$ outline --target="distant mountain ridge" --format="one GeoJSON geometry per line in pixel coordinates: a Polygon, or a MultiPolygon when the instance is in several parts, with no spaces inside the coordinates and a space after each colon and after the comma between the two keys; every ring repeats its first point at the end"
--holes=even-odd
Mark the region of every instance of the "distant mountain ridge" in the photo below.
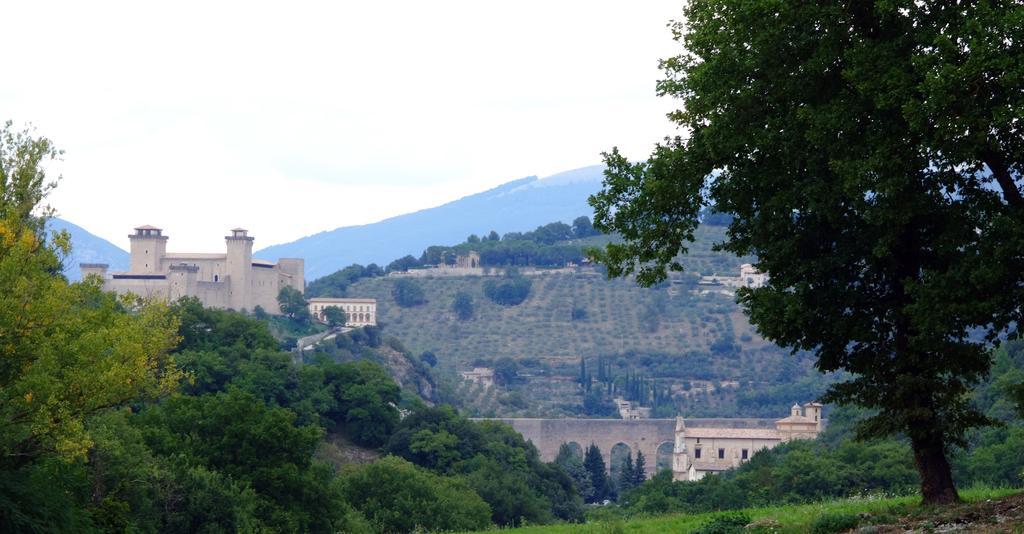
{"type": "Polygon", "coordinates": [[[390,261],[409,254],[417,256],[427,247],[434,244],[460,242],[471,234],[483,235],[492,230],[502,233],[530,230],[553,221],[570,222],[581,215],[592,216],[592,209],[587,203],[587,198],[599,190],[603,179],[604,165],[595,165],[540,178],[532,176],[511,181],[491,189],[438,206],[364,225],[343,227],[305,237],[289,243],[268,247],[256,252],[259,257],[274,261],[283,257],[305,258],[306,279],[311,281],[354,263],[386,265],[390,261]]]}
{"type": "Polygon", "coordinates": [[[79,263],[107,263],[112,271],[123,271],[128,269],[130,260],[129,253],[109,242],[68,221],[58,218],[51,218],[48,224],[49,230],[66,230],[70,233],[72,246],[71,254],[64,260],[64,273],[69,280],[76,281],[81,279],[79,263]]]}

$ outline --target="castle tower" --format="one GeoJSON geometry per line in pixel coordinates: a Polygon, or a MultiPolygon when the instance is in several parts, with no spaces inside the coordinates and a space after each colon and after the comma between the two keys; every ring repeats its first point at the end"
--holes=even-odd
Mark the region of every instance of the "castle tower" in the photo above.
{"type": "Polygon", "coordinates": [[[182,263],[170,265],[168,278],[169,284],[169,300],[173,302],[183,297],[197,294],[197,275],[199,267],[182,263]]]}
{"type": "Polygon", "coordinates": [[[130,272],[141,274],[156,274],[162,271],[161,264],[166,251],[167,236],[163,236],[161,228],[145,225],[134,229],[136,233],[129,235],[130,243],[130,272]]]}
{"type": "Polygon", "coordinates": [[[247,230],[241,228],[231,229],[232,235],[225,237],[227,250],[225,268],[229,284],[228,307],[235,310],[250,309],[249,297],[251,293],[250,280],[250,275],[252,268],[252,250],[254,238],[247,235],[247,230]]]}

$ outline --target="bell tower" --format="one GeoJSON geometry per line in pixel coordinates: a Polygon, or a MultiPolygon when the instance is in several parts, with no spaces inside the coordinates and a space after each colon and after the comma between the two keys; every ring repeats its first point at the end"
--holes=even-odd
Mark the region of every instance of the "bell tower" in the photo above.
{"type": "Polygon", "coordinates": [[[252,250],[254,238],[247,235],[247,230],[241,228],[231,229],[231,235],[225,237],[226,243],[226,263],[225,268],[229,288],[228,301],[228,307],[235,310],[250,309],[251,282],[250,275],[252,268],[252,250]]]}

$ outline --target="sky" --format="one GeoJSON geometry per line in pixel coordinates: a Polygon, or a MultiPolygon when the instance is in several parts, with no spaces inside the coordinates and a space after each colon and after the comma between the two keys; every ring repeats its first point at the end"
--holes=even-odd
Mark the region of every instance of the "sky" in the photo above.
{"type": "Polygon", "coordinates": [[[172,251],[220,251],[228,229],[242,226],[256,237],[256,249],[343,226],[363,224],[437,205],[528,175],[544,176],[600,162],[600,153],[617,145],[629,158],[644,158],[659,139],[677,132],[665,116],[676,104],[655,94],[658,60],[680,52],[666,25],[680,16],[682,1],[563,1],[191,2],[60,2],[3,0],[4,83],[0,83],[0,119],[33,126],[65,152],[49,173],[63,177],[48,201],[60,216],[126,249],[131,228],[147,223],[163,227],[172,251]]]}

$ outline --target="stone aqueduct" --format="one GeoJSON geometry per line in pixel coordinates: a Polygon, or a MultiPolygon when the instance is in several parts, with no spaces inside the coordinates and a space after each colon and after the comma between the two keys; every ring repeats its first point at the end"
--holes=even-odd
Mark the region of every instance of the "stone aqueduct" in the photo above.
{"type": "MultiPolygon", "coordinates": [[[[631,420],[609,419],[549,419],[527,418],[502,418],[496,419],[509,425],[537,447],[543,461],[554,461],[563,443],[577,444],[582,452],[592,443],[599,446],[607,466],[612,467],[613,450],[622,453],[627,451],[635,456],[636,452],[642,452],[646,460],[646,471],[649,478],[660,468],[670,468],[672,448],[675,440],[675,419],[649,419],[631,420]]],[[[775,419],[692,418],[684,420],[687,428],[775,428],[775,419]]]]}

